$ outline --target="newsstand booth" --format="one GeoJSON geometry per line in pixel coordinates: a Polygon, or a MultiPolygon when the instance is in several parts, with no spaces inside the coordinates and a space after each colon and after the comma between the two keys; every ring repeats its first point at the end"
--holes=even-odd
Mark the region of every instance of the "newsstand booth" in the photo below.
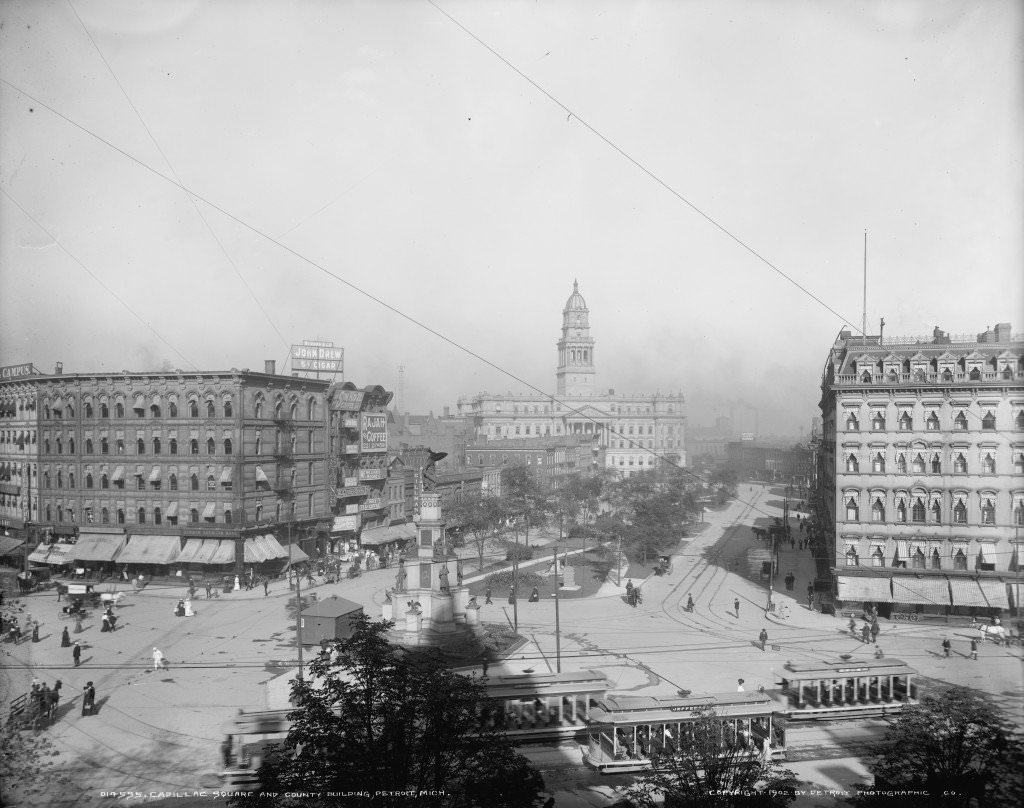
{"type": "Polygon", "coordinates": [[[303,645],[316,645],[325,640],[330,641],[346,639],[353,634],[353,621],[363,614],[363,606],[336,596],[318,602],[300,613],[303,645]]]}

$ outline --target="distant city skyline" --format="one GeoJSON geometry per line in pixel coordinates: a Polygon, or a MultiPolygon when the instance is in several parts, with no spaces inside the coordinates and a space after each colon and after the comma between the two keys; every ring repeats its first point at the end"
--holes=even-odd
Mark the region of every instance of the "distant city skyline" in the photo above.
{"type": "Polygon", "coordinates": [[[868,333],[885,317],[887,334],[978,333],[1000,321],[1024,332],[1021,61],[1020,4],[896,0],[834,5],[809,2],[553,3],[280,4],[263,0],[212,4],[81,0],[65,5],[6,0],[0,16],[0,366],[30,361],[47,372],[60,360],[68,371],[261,368],[267,358],[283,367],[288,344],[322,336],[345,348],[346,380],[396,389],[404,365],[403,410],[435,413],[476,392],[525,392],[502,369],[552,394],[560,309],[575,277],[587,299],[599,357],[597,385],[626,392],[683,391],[691,424],[708,425],[738,402],[757,408],[759,433],[798,435],[817,411],[822,356],[846,322],[861,327],[864,230],[868,230],[868,333]]]}

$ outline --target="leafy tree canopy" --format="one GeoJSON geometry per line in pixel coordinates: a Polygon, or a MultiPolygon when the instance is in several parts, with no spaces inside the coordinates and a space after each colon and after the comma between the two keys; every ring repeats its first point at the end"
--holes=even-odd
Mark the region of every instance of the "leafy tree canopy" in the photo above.
{"type": "Polygon", "coordinates": [[[331,806],[415,806],[454,808],[525,808],[536,805],[544,781],[513,748],[503,731],[490,728],[484,688],[480,680],[449,672],[436,649],[406,650],[389,645],[385,634],[392,624],[362,617],[351,638],[339,643],[336,655],[321,654],[311,666],[311,679],[292,685],[297,708],[290,714],[292,725],[283,746],[260,767],[261,797],[237,799],[235,805],[327,807],[331,806]],[[291,791],[309,795],[289,801],[284,795],[291,791]]]}

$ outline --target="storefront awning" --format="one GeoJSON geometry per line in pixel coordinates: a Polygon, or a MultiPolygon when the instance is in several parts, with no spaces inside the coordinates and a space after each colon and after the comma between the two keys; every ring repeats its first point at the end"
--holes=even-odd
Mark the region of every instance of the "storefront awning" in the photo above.
{"type": "Polygon", "coordinates": [[[83,532],[79,537],[78,541],[74,547],[73,557],[76,562],[110,562],[124,546],[125,538],[123,533],[93,533],[83,532]]]}
{"type": "Polygon", "coordinates": [[[376,546],[415,538],[416,532],[415,526],[411,524],[380,526],[369,528],[364,528],[360,536],[360,544],[364,546],[376,546]]]}
{"type": "Polygon", "coordinates": [[[301,563],[309,560],[309,556],[296,544],[291,544],[283,548],[285,555],[284,557],[288,559],[290,563],[301,563]]]}
{"type": "Polygon", "coordinates": [[[256,564],[263,563],[267,558],[262,548],[258,546],[254,538],[247,538],[244,543],[243,552],[243,561],[247,564],[256,564]]]}
{"type": "Polygon", "coordinates": [[[1006,584],[1000,580],[979,579],[978,584],[984,596],[988,602],[988,606],[994,608],[1009,609],[1010,605],[1008,597],[1006,584]]]}
{"type": "Polygon", "coordinates": [[[844,601],[886,603],[893,601],[889,578],[849,576],[839,575],[838,580],[838,599],[844,601]]]}
{"type": "Polygon", "coordinates": [[[950,586],[952,594],[953,605],[968,607],[988,607],[987,602],[976,580],[969,578],[951,578],[950,586]]]}
{"type": "Polygon", "coordinates": [[[192,563],[203,565],[209,565],[213,563],[213,559],[216,555],[222,540],[212,539],[188,541],[199,541],[201,546],[197,550],[192,563]]]}
{"type": "Polygon", "coordinates": [[[187,539],[177,560],[178,564],[196,563],[196,557],[204,544],[204,540],[200,539],[187,539]]]}
{"type": "Polygon", "coordinates": [[[202,516],[203,519],[211,519],[215,518],[215,503],[211,502],[212,503],[208,503],[204,509],[202,516]]]}
{"type": "Polygon", "coordinates": [[[272,534],[265,534],[260,536],[255,537],[256,542],[263,550],[268,560],[287,558],[287,552],[272,534]]]}
{"type": "Polygon", "coordinates": [[[29,562],[38,564],[45,563],[47,556],[49,552],[50,546],[46,544],[40,544],[29,554],[28,559],[29,562]]]}
{"type": "Polygon", "coordinates": [[[126,545],[116,559],[117,563],[167,565],[175,563],[180,554],[180,536],[154,535],[137,534],[130,537],[126,545]]]}
{"type": "Polygon", "coordinates": [[[76,545],[63,543],[58,543],[50,546],[48,555],[44,563],[56,566],[68,565],[73,563],[73,552],[76,545]]]}
{"type": "Polygon", "coordinates": [[[946,606],[950,606],[949,584],[944,576],[924,577],[918,578],[910,576],[894,576],[892,580],[893,588],[893,600],[898,603],[946,606]]]}
{"type": "Polygon", "coordinates": [[[217,548],[209,563],[212,565],[233,565],[235,562],[235,541],[231,539],[220,540],[217,548]]]}
{"type": "Polygon", "coordinates": [[[5,536],[0,536],[0,557],[8,555],[19,548],[24,544],[23,540],[5,536]]]}

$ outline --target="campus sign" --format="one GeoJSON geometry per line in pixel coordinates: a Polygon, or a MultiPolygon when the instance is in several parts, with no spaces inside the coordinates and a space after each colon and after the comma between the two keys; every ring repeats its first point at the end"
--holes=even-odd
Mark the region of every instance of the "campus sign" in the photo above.
{"type": "Polygon", "coordinates": [[[0,367],[0,379],[5,380],[10,380],[39,375],[35,370],[32,363],[24,363],[16,365],[0,367]]]}

